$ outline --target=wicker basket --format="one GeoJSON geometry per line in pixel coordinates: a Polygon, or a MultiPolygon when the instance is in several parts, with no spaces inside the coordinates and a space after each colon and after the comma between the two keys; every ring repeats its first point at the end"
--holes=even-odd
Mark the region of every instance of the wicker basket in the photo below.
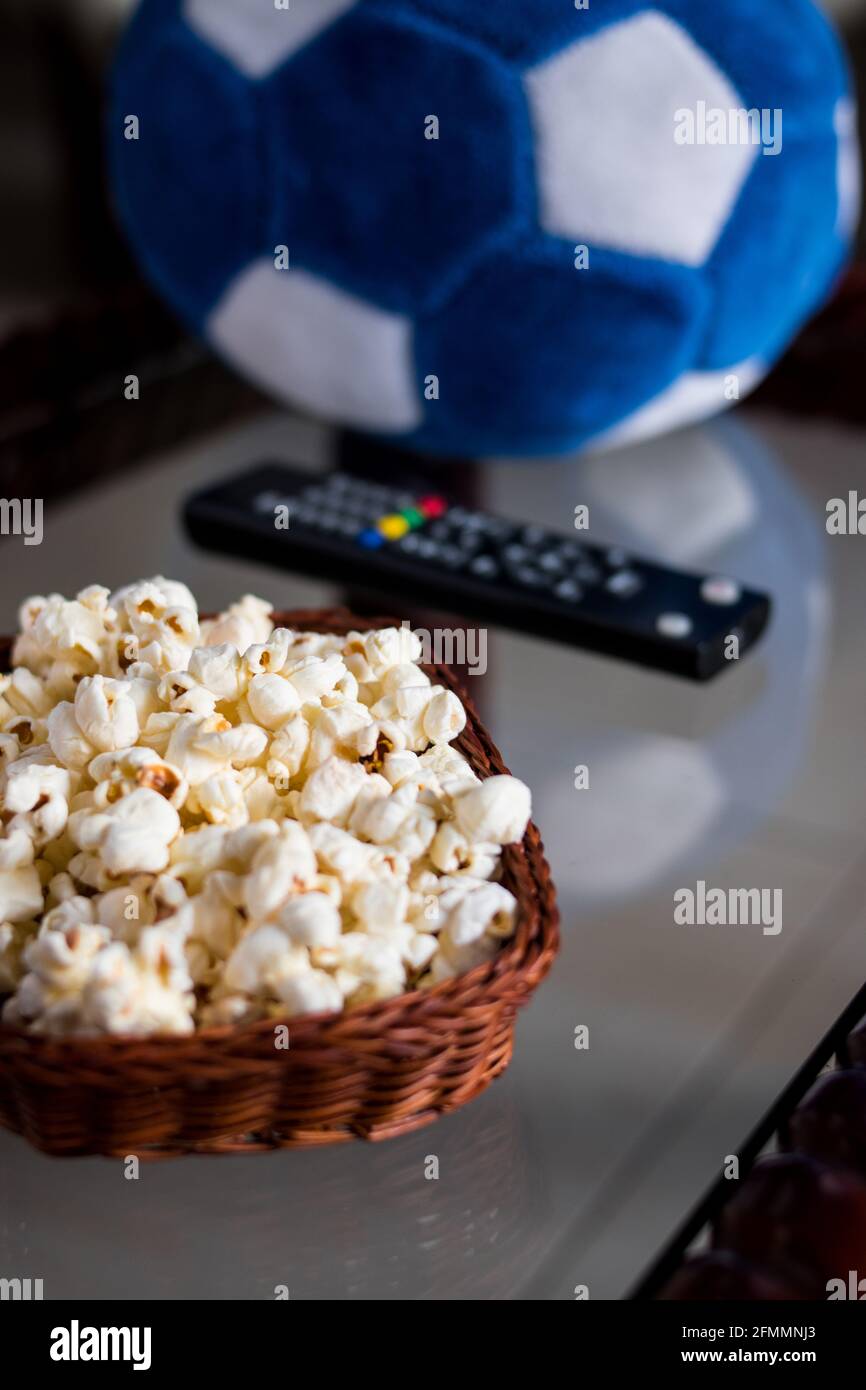
{"type": "MultiPolygon", "coordinates": [[[[516,933],[492,960],[453,980],[344,1014],[308,1016],[291,1020],[289,1049],[274,1048],[274,1019],[231,1028],[207,1029],[185,1037],[68,1039],[35,1036],[0,1026],[0,1122],[48,1153],[163,1156],[188,1152],[232,1153],[388,1138],[416,1129],[479,1095],[509,1065],[516,1015],[549,970],[558,946],[558,918],[554,891],[538,831],[531,823],[521,844],[505,847],[503,880],[520,902],[516,933]]],[[[468,724],[457,744],[480,777],[508,771],[464,691],[447,667],[427,667],[434,680],[457,691],[467,708],[468,724]]],[[[278,623],[298,629],[340,633],[389,625],[393,619],[359,619],[342,609],[275,614],[278,623]]],[[[8,666],[9,640],[0,643],[0,670],[8,666]]]]}

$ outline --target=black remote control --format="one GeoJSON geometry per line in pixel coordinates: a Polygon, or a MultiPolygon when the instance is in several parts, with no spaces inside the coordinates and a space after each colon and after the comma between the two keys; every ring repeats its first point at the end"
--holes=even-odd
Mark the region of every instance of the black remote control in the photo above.
{"type": "Polygon", "coordinates": [[[192,539],[205,548],[272,563],[280,567],[381,591],[402,601],[408,597],[691,679],[708,680],[745,653],[760,637],[769,619],[771,599],[728,578],[686,574],[625,553],[617,547],[589,544],[578,532],[572,537],[452,504],[437,492],[424,495],[340,473],[319,475],[275,464],[262,466],[193,495],[185,505],[185,521],[192,539]]]}

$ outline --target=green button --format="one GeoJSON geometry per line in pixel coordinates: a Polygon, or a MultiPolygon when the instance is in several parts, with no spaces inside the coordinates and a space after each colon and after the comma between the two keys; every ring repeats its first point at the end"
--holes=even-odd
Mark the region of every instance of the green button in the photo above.
{"type": "Polygon", "coordinates": [[[401,510],[401,514],[409,524],[410,528],[415,529],[425,523],[426,519],[422,512],[414,506],[401,510]]]}

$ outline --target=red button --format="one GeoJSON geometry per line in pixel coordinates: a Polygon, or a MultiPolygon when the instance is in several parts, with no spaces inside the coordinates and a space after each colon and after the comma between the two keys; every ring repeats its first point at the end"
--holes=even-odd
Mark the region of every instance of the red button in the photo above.
{"type": "Polygon", "coordinates": [[[417,505],[426,518],[431,519],[441,517],[447,510],[447,503],[443,497],[432,495],[421,498],[417,505]]]}

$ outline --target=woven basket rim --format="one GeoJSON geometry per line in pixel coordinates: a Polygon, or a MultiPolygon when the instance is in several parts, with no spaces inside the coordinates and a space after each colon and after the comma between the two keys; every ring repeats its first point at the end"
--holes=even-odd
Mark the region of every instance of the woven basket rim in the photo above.
{"type": "MultiPolygon", "coordinates": [[[[254,1044],[280,1026],[289,1028],[292,1051],[320,1041],[321,1047],[338,1047],[342,1036],[355,1047],[361,1034],[369,1032],[371,1042],[393,1035],[394,1029],[376,1027],[379,1019],[399,1009],[401,1016],[397,1031],[423,1026],[426,1014],[441,1014],[441,1005],[459,1005],[461,995],[468,994],[476,1006],[485,988],[526,974],[528,995],[546,974],[558,948],[559,915],[540,836],[532,820],[521,842],[503,847],[504,873],[501,882],[512,887],[518,902],[517,929],[491,959],[466,972],[425,989],[416,989],[355,1009],[287,1017],[270,1017],[246,1023],[194,1030],[189,1034],[63,1036],[40,1034],[0,1022],[0,1055],[20,1061],[30,1058],[41,1067],[54,1063],[97,1065],[134,1053],[137,1063],[158,1062],[167,1054],[193,1061],[199,1053],[243,1056],[246,1044],[254,1044]],[[533,890],[531,896],[517,892],[514,869],[525,862],[533,890]]],[[[451,743],[471,761],[486,765],[486,777],[509,772],[459,677],[447,665],[423,665],[425,672],[459,696],[467,713],[466,729],[451,743]]],[[[362,617],[343,607],[307,609],[271,610],[275,626],[340,635],[402,625],[395,617],[362,617]]],[[[0,671],[7,670],[14,637],[0,637],[0,671]]],[[[260,1069],[262,1059],[257,1049],[250,1049],[250,1064],[260,1069]]]]}

